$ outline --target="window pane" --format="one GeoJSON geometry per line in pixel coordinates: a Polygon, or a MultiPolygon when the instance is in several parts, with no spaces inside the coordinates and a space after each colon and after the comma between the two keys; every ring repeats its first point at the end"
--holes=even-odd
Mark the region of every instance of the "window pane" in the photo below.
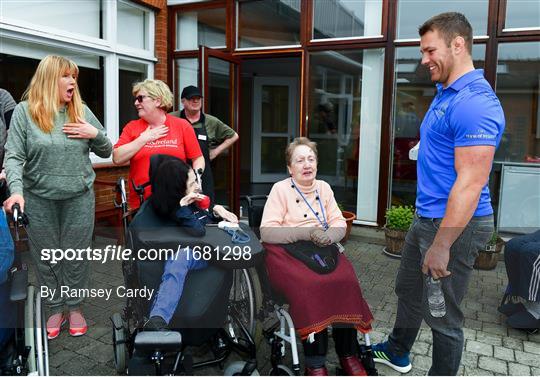
{"type": "Polygon", "coordinates": [[[176,75],[178,82],[178,93],[175,93],[176,98],[178,104],[182,103],[180,97],[182,89],[189,85],[198,86],[198,58],[186,58],[182,59],[176,59],[176,75]]]}
{"type": "Polygon", "coordinates": [[[280,132],[288,133],[288,122],[289,116],[288,112],[289,94],[289,90],[288,86],[270,85],[263,85],[261,89],[262,103],[261,126],[261,132],[264,133],[269,132],[273,133],[280,132]]]}
{"type": "Polygon", "coordinates": [[[377,194],[379,181],[380,125],[382,102],[383,71],[384,53],[382,49],[353,51],[332,51],[318,52],[310,54],[310,85],[308,137],[318,143],[318,178],[331,182],[337,201],[347,210],[357,213],[359,219],[367,221],[376,221],[377,194]]]}
{"type": "Polygon", "coordinates": [[[335,1],[321,0],[315,0],[313,4],[313,39],[358,37],[367,36],[375,36],[381,34],[382,5],[382,0],[339,0],[335,1]]]}
{"type": "MultiPolygon", "coordinates": [[[[432,101],[436,91],[435,85],[431,80],[428,70],[420,64],[420,53],[418,47],[401,47],[396,50],[395,87],[393,114],[393,156],[391,198],[391,205],[405,204],[414,206],[416,197],[416,162],[409,159],[409,150],[419,142],[419,130],[422,120],[432,101]]],[[[475,68],[483,68],[485,57],[485,45],[473,45],[473,59],[475,68]]]]}
{"type": "Polygon", "coordinates": [[[499,55],[497,70],[496,92],[500,100],[505,113],[506,123],[506,129],[495,159],[499,161],[526,162],[540,163],[540,112],[539,108],[540,62],[540,42],[527,42],[523,43],[507,43],[499,45],[499,55]]]}
{"type": "Polygon", "coordinates": [[[41,59],[50,54],[60,55],[74,61],[79,67],[78,85],[83,100],[104,126],[104,79],[103,58],[95,54],[38,44],[3,38],[0,47],[0,59],[2,66],[0,73],[0,87],[10,91],[15,100],[19,102],[31,79],[41,59]]]}
{"type": "Polygon", "coordinates": [[[238,3],[238,47],[242,48],[275,46],[288,45],[300,45],[300,0],[253,0],[251,1],[242,1],[238,3]]]}
{"type": "Polygon", "coordinates": [[[122,2],[118,2],[117,7],[118,24],[117,27],[117,39],[118,43],[132,47],[142,49],[148,49],[148,44],[147,35],[148,31],[147,18],[147,12],[141,9],[122,2]]]}
{"type": "Polygon", "coordinates": [[[132,92],[133,86],[136,83],[144,80],[147,76],[147,65],[140,63],[124,60],[119,60],[119,105],[118,107],[120,134],[127,123],[132,120],[138,119],[138,115],[134,105],[134,100],[132,92]]]}
{"type": "Polygon", "coordinates": [[[285,155],[285,150],[289,140],[287,137],[267,137],[261,136],[261,160],[265,162],[261,166],[261,173],[265,174],[270,174],[283,171],[284,167],[283,157],[281,157],[285,155]]]}
{"type": "Polygon", "coordinates": [[[63,0],[47,1],[25,0],[0,0],[0,13],[3,18],[18,20],[34,24],[63,30],[72,33],[81,34],[92,37],[98,38],[102,37],[100,33],[101,25],[101,1],[91,0],[77,0],[76,5],[63,0]]]}
{"type": "Polygon", "coordinates": [[[177,27],[176,50],[196,50],[201,45],[214,48],[226,46],[225,32],[226,28],[226,12],[224,8],[208,9],[190,12],[178,13],[177,27]]]}
{"type": "Polygon", "coordinates": [[[538,0],[506,0],[507,3],[506,12],[505,28],[540,27],[540,5],[538,0]]]}
{"type": "Polygon", "coordinates": [[[418,27],[433,16],[445,12],[458,11],[466,16],[470,23],[473,29],[473,35],[487,35],[488,0],[477,0],[473,1],[463,0],[448,1],[444,0],[430,0],[429,2],[416,0],[400,0],[398,4],[398,14],[397,39],[419,39],[418,27]]]}

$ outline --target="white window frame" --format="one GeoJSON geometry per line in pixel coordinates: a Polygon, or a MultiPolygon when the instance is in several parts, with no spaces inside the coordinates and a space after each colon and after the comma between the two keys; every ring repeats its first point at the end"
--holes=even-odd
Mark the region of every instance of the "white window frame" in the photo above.
{"type": "MultiPolygon", "coordinates": [[[[95,38],[68,32],[61,30],[2,17],[0,21],[0,39],[7,38],[54,47],[98,55],[104,57],[104,81],[103,85],[104,123],[109,139],[114,143],[119,139],[118,109],[119,81],[119,59],[130,60],[147,65],[147,78],[154,78],[154,65],[157,60],[154,53],[155,47],[155,15],[152,10],[125,0],[120,0],[122,2],[145,11],[148,24],[147,36],[148,40],[148,50],[138,49],[123,45],[117,44],[117,2],[103,0],[103,28],[104,32],[103,39],[95,38]]],[[[111,158],[103,159],[91,153],[91,159],[92,163],[103,162],[112,162],[111,158]]]]}
{"type": "MultiPolygon", "coordinates": [[[[125,0],[120,0],[118,1],[133,8],[141,10],[145,12],[145,22],[148,26],[147,34],[146,36],[148,39],[148,48],[144,49],[139,49],[117,43],[117,29],[114,30],[114,38],[116,45],[116,51],[123,54],[128,55],[144,55],[148,54],[153,56],[153,52],[155,49],[155,16],[153,12],[146,8],[138,4],[133,3],[125,0]]],[[[109,1],[105,3],[107,3],[109,7],[114,8],[114,12],[109,11],[107,14],[113,13],[115,19],[117,14],[117,2],[109,1]]],[[[111,22],[116,26],[117,26],[117,23],[111,22]]]]}
{"type": "MultiPolygon", "coordinates": [[[[2,15],[0,19],[0,28],[15,31],[20,31],[28,34],[43,35],[49,35],[59,40],[63,40],[76,41],[81,44],[101,46],[106,47],[108,42],[104,39],[93,37],[82,34],[74,33],[69,31],[48,26],[35,24],[25,21],[6,17],[2,15]]],[[[108,18],[108,7],[105,7],[104,12],[104,19],[108,18]]],[[[110,2],[104,1],[105,5],[110,2]]]]}

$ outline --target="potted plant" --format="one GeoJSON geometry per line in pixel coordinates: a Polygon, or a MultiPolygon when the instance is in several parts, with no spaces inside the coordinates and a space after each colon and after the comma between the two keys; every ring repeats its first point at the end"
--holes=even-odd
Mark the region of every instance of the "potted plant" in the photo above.
{"type": "Polygon", "coordinates": [[[383,251],[388,255],[400,257],[402,248],[405,240],[405,236],[412,223],[414,214],[414,210],[412,206],[393,206],[387,210],[385,215],[386,219],[386,223],[384,227],[385,234],[386,246],[383,251]]]}
{"type": "Polygon", "coordinates": [[[494,269],[497,265],[499,257],[505,243],[503,239],[499,236],[496,230],[484,248],[480,250],[474,264],[474,268],[482,270],[490,270],[494,269]]]}
{"type": "Polygon", "coordinates": [[[345,219],[346,223],[346,232],[344,237],[341,241],[341,243],[345,243],[348,239],[350,235],[352,228],[353,221],[356,219],[356,215],[353,212],[347,211],[343,209],[343,205],[338,203],[338,207],[339,207],[342,213],[342,215],[345,219]]]}

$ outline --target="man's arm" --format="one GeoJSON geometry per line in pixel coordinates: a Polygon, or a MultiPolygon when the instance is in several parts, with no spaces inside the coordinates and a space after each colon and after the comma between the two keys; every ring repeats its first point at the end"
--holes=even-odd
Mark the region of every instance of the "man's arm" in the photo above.
{"type": "Polygon", "coordinates": [[[455,147],[455,168],[458,175],[450,193],[445,214],[433,243],[426,254],[422,270],[426,274],[430,271],[433,278],[441,278],[451,274],[447,270],[450,248],[462,232],[472,217],[477,207],[482,189],[488,180],[491,169],[495,151],[495,146],[483,146],[455,147]]]}
{"type": "Polygon", "coordinates": [[[222,143],[215,148],[210,150],[209,155],[211,160],[215,159],[216,157],[235,143],[239,138],[238,134],[235,131],[234,135],[229,138],[225,139],[222,143]]]}

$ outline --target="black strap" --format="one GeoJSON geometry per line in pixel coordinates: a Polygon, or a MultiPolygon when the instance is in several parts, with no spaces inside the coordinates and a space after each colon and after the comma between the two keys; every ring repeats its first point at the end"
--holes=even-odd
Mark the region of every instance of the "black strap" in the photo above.
{"type": "Polygon", "coordinates": [[[292,256],[304,263],[310,269],[320,274],[325,274],[333,272],[337,268],[339,252],[335,244],[333,244],[323,247],[319,247],[310,241],[299,241],[289,244],[282,244],[281,246],[292,256]]]}

